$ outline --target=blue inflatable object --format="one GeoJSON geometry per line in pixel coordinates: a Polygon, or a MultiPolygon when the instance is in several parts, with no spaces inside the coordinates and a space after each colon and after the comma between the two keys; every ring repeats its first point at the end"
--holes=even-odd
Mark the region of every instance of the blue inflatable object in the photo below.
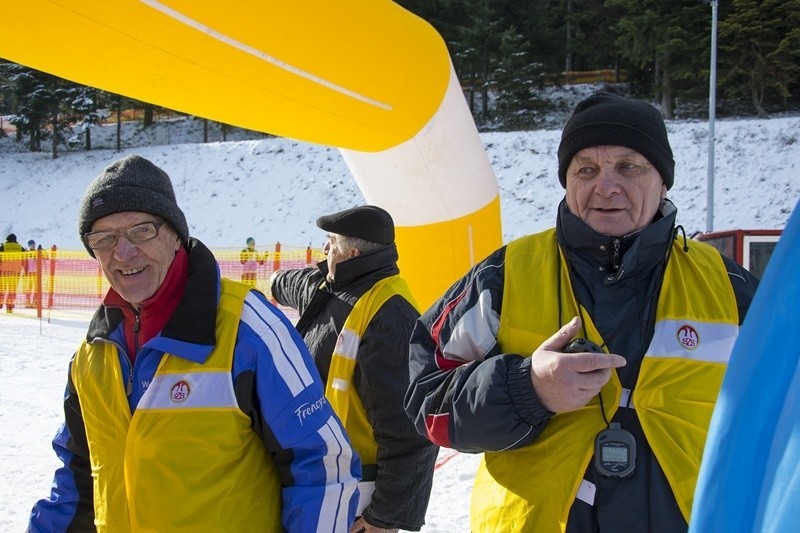
{"type": "Polygon", "coordinates": [[[800,213],[798,203],[770,259],[734,348],[711,422],[696,490],[689,531],[693,533],[729,532],[777,532],[800,531],[800,213]]]}

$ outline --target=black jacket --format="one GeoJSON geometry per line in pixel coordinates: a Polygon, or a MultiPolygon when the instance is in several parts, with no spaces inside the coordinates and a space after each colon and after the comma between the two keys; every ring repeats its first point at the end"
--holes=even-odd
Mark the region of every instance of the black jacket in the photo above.
{"type": "MultiPolygon", "coordinates": [[[[373,429],[378,448],[375,491],[364,515],[370,524],[385,528],[395,528],[416,531],[423,525],[431,490],[434,466],[439,448],[420,435],[403,411],[403,399],[409,383],[408,364],[408,341],[419,313],[407,300],[397,295],[390,298],[375,315],[368,326],[359,346],[354,382],[373,429]]],[[[322,262],[315,268],[280,271],[272,278],[271,295],[281,304],[296,309],[301,314],[296,327],[303,337],[315,361],[323,380],[327,382],[328,371],[338,335],[357,300],[379,280],[398,274],[396,246],[391,245],[369,254],[363,254],[337,264],[335,281],[332,287],[325,281],[328,263],[322,262]]],[[[371,480],[371,468],[364,464],[364,480],[371,480]]]]}
{"type": "MultiPolygon", "coordinates": [[[[427,434],[426,418],[434,414],[451,417],[448,433],[451,447],[471,453],[518,448],[534,442],[553,414],[543,407],[536,394],[530,376],[530,358],[510,353],[500,353],[496,330],[503,303],[505,246],[474,267],[420,318],[412,335],[410,354],[411,383],[405,407],[420,433],[427,434]],[[461,354],[464,364],[449,369],[436,362],[436,355],[459,356],[464,346],[480,347],[480,353],[461,354]],[[474,327],[477,316],[486,325],[481,331],[474,327]]],[[[608,351],[625,356],[629,364],[617,370],[623,387],[634,388],[643,356],[653,336],[656,306],[667,254],[676,235],[674,205],[666,199],[651,225],[629,236],[616,238],[598,234],[570,212],[563,201],[560,205],[556,228],[557,239],[568,260],[574,295],[587,311],[608,346],[608,351]]],[[[600,478],[591,462],[584,478],[597,486],[595,505],[591,506],[578,499],[572,506],[567,524],[567,532],[615,532],[642,531],[672,533],[688,529],[663,472],[645,440],[635,409],[619,408],[613,420],[635,435],[637,442],[636,472],[629,478],[600,478]]],[[[739,324],[743,320],[757,286],[757,279],[733,261],[723,258],[739,309],[739,324]]],[[[572,316],[561,317],[560,324],[566,323],[572,316]]],[[[530,305],[549,305],[545,301],[530,305]]]]}
{"type": "MultiPolygon", "coordinates": [[[[643,231],[618,239],[597,234],[571,213],[564,203],[560,208],[557,232],[560,247],[566,252],[574,290],[579,301],[588,311],[611,352],[625,356],[629,364],[616,370],[623,387],[633,390],[643,356],[652,339],[657,300],[668,251],[675,235],[676,210],[670,201],[662,203],[659,218],[643,231]],[[619,242],[619,252],[615,254],[615,240],[619,242]]],[[[619,408],[613,420],[635,435],[637,443],[637,468],[642,474],[623,479],[600,477],[591,463],[583,477],[597,486],[598,502],[592,507],[578,500],[571,508],[567,532],[593,531],[596,523],[602,531],[657,531],[670,532],[685,531],[687,526],[664,474],[645,438],[635,409],[619,408]]],[[[723,256],[736,297],[741,325],[758,283],[757,279],[733,261],[723,256]]]]}

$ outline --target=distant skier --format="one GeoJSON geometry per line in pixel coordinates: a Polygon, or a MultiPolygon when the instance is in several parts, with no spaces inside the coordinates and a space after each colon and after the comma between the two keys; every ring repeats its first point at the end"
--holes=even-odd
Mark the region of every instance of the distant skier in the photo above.
{"type": "Polygon", "coordinates": [[[256,286],[257,282],[257,265],[264,265],[268,256],[268,251],[261,256],[255,248],[255,239],[249,236],[246,241],[246,247],[240,253],[240,262],[243,266],[241,277],[241,281],[246,284],[252,286],[256,286]]]}
{"type": "Polygon", "coordinates": [[[24,249],[17,241],[16,235],[12,233],[6,237],[6,241],[0,245],[0,308],[5,305],[7,313],[12,313],[15,307],[16,299],[20,276],[22,272],[23,261],[22,256],[24,249]]]}

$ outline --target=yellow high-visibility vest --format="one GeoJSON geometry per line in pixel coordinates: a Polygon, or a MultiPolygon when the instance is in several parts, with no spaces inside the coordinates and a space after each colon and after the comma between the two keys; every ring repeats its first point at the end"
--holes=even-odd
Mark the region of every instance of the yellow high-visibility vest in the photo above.
{"type": "MultiPolygon", "coordinates": [[[[359,298],[347,318],[338,338],[330,364],[325,394],[332,407],[341,420],[354,448],[361,458],[362,466],[369,470],[371,465],[376,465],[378,447],[374,437],[373,428],[369,421],[363,404],[352,382],[357,361],[357,355],[360,342],[373,317],[385,302],[393,296],[399,295],[405,299],[417,310],[417,305],[405,280],[397,274],[380,280],[359,298]]],[[[359,515],[368,504],[374,488],[374,480],[359,482],[360,495],[357,515],[359,515]]]]}
{"type": "MultiPolygon", "coordinates": [[[[738,332],[738,314],[735,296],[719,253],[710,246],[693,242],[688,253],[675,241],[658,300],[654,336],[646,352],[633,394],[633,403],[648,442],[667,477],[683,516],[689,521],[695,485],[710,420],[730,353],[738,332]]],[[[593,452],[594,437],[605,427],[597,397],[582,408],[554,415],[535,442],[515,451],[487,452],[477,474],[473,491],[471,513],[472,531],[564,532],[568,515],[593,452]]],[[[498,338],[502,352],[529,355],[561,326],[562,317],[582,316],[587,337],[602,346],[603,341],[585,309],[579,309],[571,286],[567,262],[557,245],[554,229],[511,242],[506,251],[504,290],[498,338]]],[[[619,406],[622,390],[616,371],[601,391],[607,419],[611,419],[619,406]]]]}
{"type": "Polygon", "coordinates": [[[76,354],[72,367],[72,378],[79,395],[89,448],[94,490],[95,523],[99,531],[113,532],[140,531],[281,531],[281,486],[272,458],[252,428],[250,418],[240,410],[235,396],[231,373],[235,340],[244,299],[250,287],[223,278],[216,327],[217,344],[207,360],[201,364],[168,354],[163,356],[153,380],[131,416],[116,347],[109,342],[84,343],[76,354]]]}

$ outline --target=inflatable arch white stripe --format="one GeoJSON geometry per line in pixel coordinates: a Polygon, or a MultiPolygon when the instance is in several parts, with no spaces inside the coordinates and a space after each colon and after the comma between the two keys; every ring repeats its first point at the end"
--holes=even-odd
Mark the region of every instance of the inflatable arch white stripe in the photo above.
{"type": "Polygon", "coordinates": [[[397,228],[401,270],[421,306],[426,307],[452,282],[477,261],[500,245],[499,191],[496,179],[454,70],[451,63],[448,87],[441,105],[429,122],[411,139],[381,152],[369,152],[341,149],[343,157],[367,201],[391,212],[397,228]]]}

